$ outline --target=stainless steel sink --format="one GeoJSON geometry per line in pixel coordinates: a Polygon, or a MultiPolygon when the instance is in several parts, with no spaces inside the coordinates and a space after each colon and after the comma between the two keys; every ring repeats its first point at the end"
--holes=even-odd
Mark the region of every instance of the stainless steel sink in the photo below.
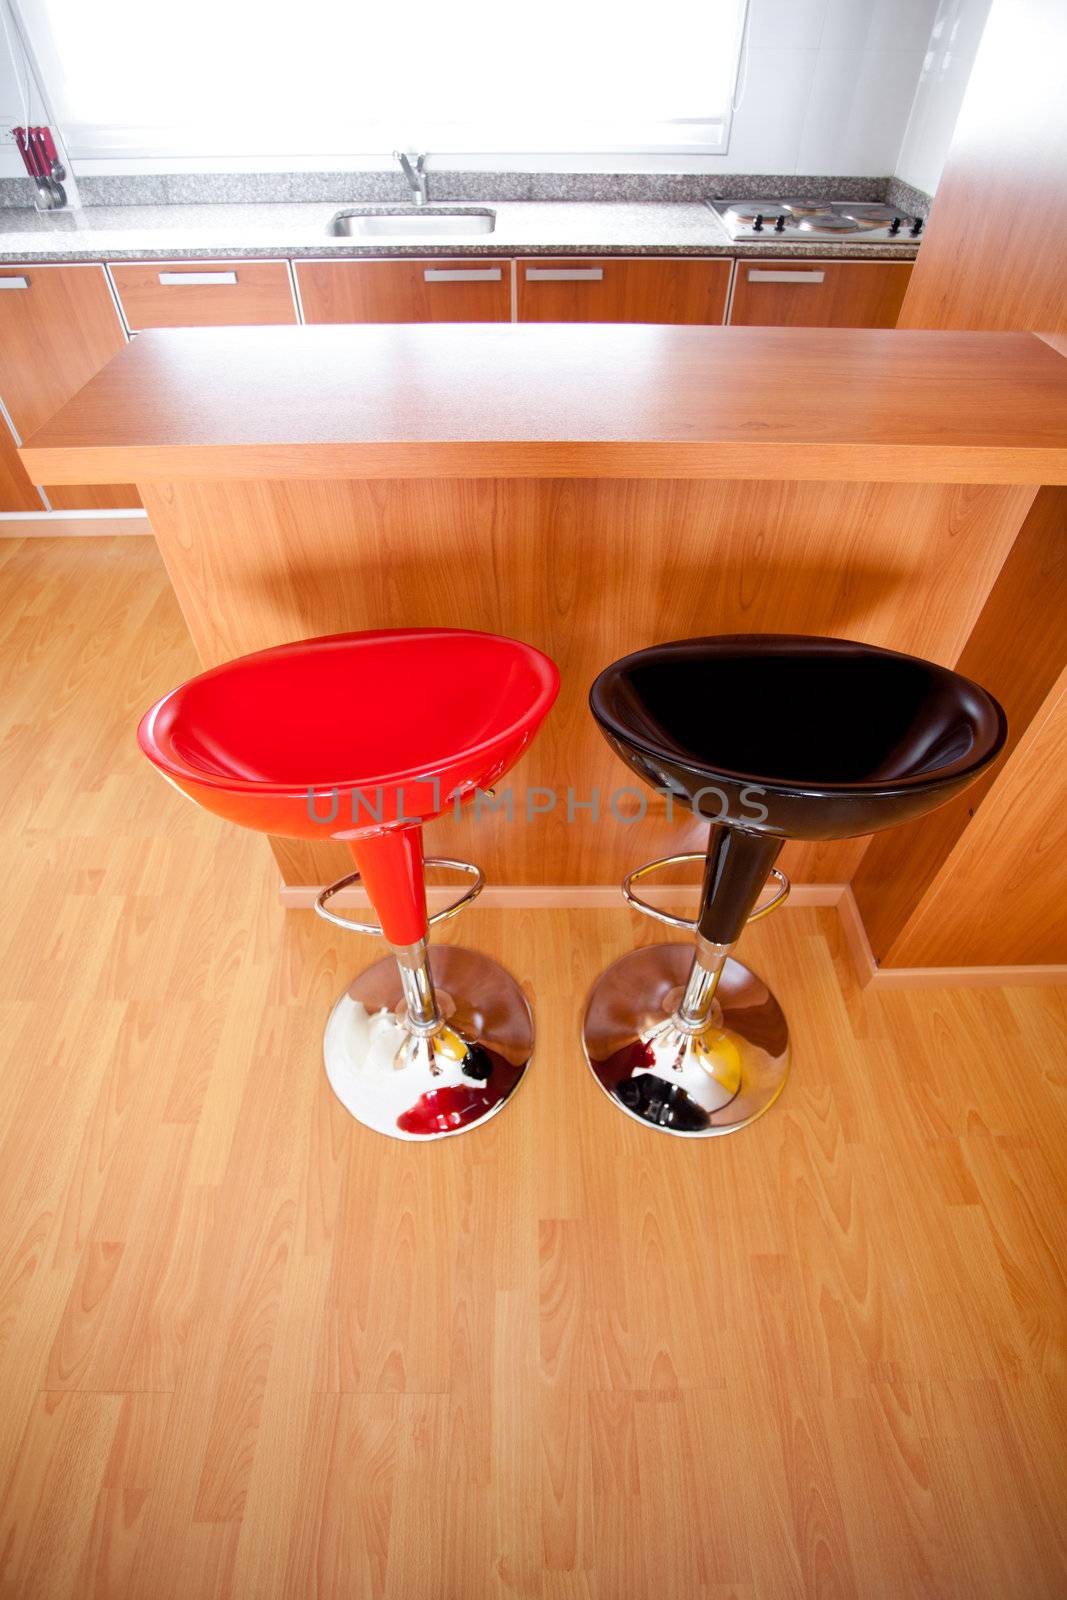
{"type": "Polygon", "coordinates": [[[382,207],[351,209],[338,212],[330,221],[327,231],[334,236],[362,238],[414,238],[461,237],[491,233],[495,229],[496,213],[488,208],[460,207],[382,207]]]}

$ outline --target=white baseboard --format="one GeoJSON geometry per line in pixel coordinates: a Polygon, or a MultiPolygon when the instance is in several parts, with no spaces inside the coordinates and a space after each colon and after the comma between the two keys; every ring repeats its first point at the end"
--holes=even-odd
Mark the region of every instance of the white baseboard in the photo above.
{"type": "MultiPolygon", "coordinates": [[[[836,907],[857,978],[862,987],[877,991],[896,989],[1067,985],[1067,965],[1015,965],[976,967],[882,968],[875,961],[851,887],[840,883],[794,884],[784,908],[836,907]]],[[[477,903],[484,908],[545,909],[622,909],[625,903],[618,885],[519,885],[487,884],[477,903]]],[[[323,886],[282,884],[280,888],[280,901],[286,909],[312,909],[323,886]]],[[[338,892],[332,903],[337,909],[366,910],[369,903],[365,892],[357,887],[338,892]]],[[[668,906],[677,900],[679,886],[642,886],[642,893],[652,904],[668,906]]],[[[431,911],[455,896],[455,888],[428,887],[427,898],[431,911]]]]}
{"type": "Polygon", "coordinates": [[[0,538],[113,536],[120,535],[151,535],[147,514],[142,509],[125,509],[82,511],[0,512],[0,538]]]}

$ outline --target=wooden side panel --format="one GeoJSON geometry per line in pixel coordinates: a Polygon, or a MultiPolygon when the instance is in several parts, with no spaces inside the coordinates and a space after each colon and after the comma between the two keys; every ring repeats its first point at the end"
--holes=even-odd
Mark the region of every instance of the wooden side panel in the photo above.
{"type": "Polygon", "coordinates": [[[901,328],[1067,331],[1067,205],[1067,96],[1063,93],[1064,15],[1062,0],[994,0],[954,133],[953,141],[900,318],[901,328]]]}
{"type": "Polygon", "coordinates": [[[1067,813],[1063,795],[1063,778],[1067,770],[1067,668],[1019,741],[1015,752],[891,950],[889,964],[899,966],[1053,964],[1067,962],[1067,813]]]}
{"type": "MultiPolygon", "coordinates": [[[[1045,487],[1038,497],[959,661],[960,669],[987,684],[1006,706],[1010,726],[1008,753],[991,775],[941,811],[905,830],[897,843],[874,842],[853,885],[873,949],[884,966],[1053,962],[1064,960],[1063,908],[1067,894],[1067,869],[1055,804],[1063,805],[1062,709],[1057,709],[1056,685],[1067,662],[1067,491],[1045,487]]],[[[1067,180],[1067,104],[1062,85],[1063,7],[1055,0],[994,0],[899,323],[906,329],[1040,331],[1062,352],[1067,326],[1067,213],[1061,200],[1067,180]]]]}
{"type": "Polygon", "coordinates": [[[202,261],[177,262],[154,261],[111,264],[110,269],[128,326],[133,330],[152,328],[292,324],[298,322],[287,261],[202,261]]]}
{"type": "Polygon", "coordinates": [[[730,318],[731,325],[770,325],[869,328],[892,328],[896,325],[912,269],[911,262],[835,262],[827,260],[762,261],[738,260],[730,318]]]}
{"type": "MultiPolygon", "coordinates": [[[[1002,760],[975,785],[932,814],[873,840],[852,885],[873,953],[880,962],[891,965],[930,964],[904,960],[899,951],[911,944],[907,922],[987,796],[1014,764],[1014,752],[1053,691],[1067,655],[1067,490],[1040,490],[956,665],[961,672],[988,687],[1006,708],[1010,737],[1002,760]]],[[[1051,902],[1066,895],[1067,858],[1050,863],[1043,878],[1045,898],[1051,902]]],[[[1015,887],[1006,886],[996,898],[1012,902],[1000,908],[1007,925],[1035,909],[1018,904],[1015,887]]],[[[1020,836],[1031,833],[1033,809],[1027,806],[1015,819],[1020,836]]],[[[1016,959],[992,944],[982,960],[991,964],[1016,959]]],[[[1050,762],[1046,786],[1054,789],[1063,774],[1050,762]]],[[[1024,959],[1051,962],[1062,958],[1047,954],[1024,959]]],[[[1044,855],[1044,841],[1035,838],[1034,853],[1044,855]]],[[[967,964],[963,956],[951,955],[952,964],[967,964]]],[[[971,906],[970,891],[964,903],[971,906]]]]}
{"type": "MultiPolygon", "coordinates": [[[[0,395],[20,436],[24,441],[89,381],[127,342],[101,265],[56,266],[31,264],[0,267],[0,278],[24,280],[26,287],[0,291],[0,395]]],[[[140,502],[131,485],[65,485],[49,496],[53,507],[67,509],[136,506],[140,502]]],[[[42,509],[36,495],[34,509],[42,509]]]]}
{"type": "MultiPolygon", "coordinates": [[[[656,854],[701,847],[703,829],[647,791],[611,797],[634,783],[596,731],[585,702],[589,684],[604,664],[629,650],[674,637],[729,631],[792,631],[859,638],[951,662],[956,659],[1034,494],[1032,489],[685,482],[517,480],[144,485],[147,510],[201,658],[206,665],[286,639],[348,629],[434,623],[475,626],[512,634],[544,648],[562,669],[562,695],[531,751],[511,777],[515,813],[440,820],[428,832],[435,853],[475,858],[497,883],[609,883],[656,854]],[[600,815],[574,804],[591,801],[596,790],[600,815]],[[532,798],[527,817],[526,790],[552,791],[532,798]]],[[[789,847],[785,866],[801,880],[840,881],[851,877],[864,843],[789,847]]],[[[287,882],[323,882],[346,871],[343,848],[287,843],[278,850],[287,882]]],[[[427,684],[428,707],[438,688],[427,684]]]]}
{"type": "Polygon", "coordinates": [[[517,262],[518,321],[553,323],[579,321],[617,323],[680,324],[720,324],[724,318],[731,266],[728,260],[669,258],[654,259],[584,258],[567,257],[524,260],[517,262]],[[567,277],[542,278],[544,272],[575,274],[567,277]]]}
{"type": "Polygon", "coordinates": [[[302,261],[294,263],[306,323],[507,322],[511,317],[511,262],[478,258],[453,259],[336,261],[302,261]]]}
{"type": "Polygon", "coordinates": [[[41,511],[43,507],[41,499],[26,473],[18,456],[15,441],[4,419],[0,415],[0,511],[41,511]]]}

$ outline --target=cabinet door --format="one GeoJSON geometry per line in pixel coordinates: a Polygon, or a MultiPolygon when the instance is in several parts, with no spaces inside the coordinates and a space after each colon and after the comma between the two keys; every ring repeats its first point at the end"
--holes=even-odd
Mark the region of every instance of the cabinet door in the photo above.
{"type": "Polygon", "coordinates": [[[292,324],[298,320],[286,261],[207,261],[163,262],[109,263],[109,269],[130,331],[152,328],[292,324]]]}
{"type": "Polygon", "coordinates": [[[911,271],[911,263],[810,260],[766,260],[761,262],[738,259],[729,321],[735,325],[889,328],[895,326],[911,271]]]}
{"type": "Polygon", "coordinates": [[[300,261],[294,264],[306,323],[376,323],[509,321],[511,316],[511,262],[481,258],[420,260],[300,261]]]}
{"type": "Polygon", "coordinates": [[[726,260],[674,258],[590,258],[573,257],[524,260],[517,263],[519,321],[564,322],[570,321],[679,324],[721,324],[724,318],[731,263],[726,260]]]}
{"type": "MultiPolygon", "coordinates": [[[[0,266],[0,394],[20,441],[25,440],[125,346],[126,338],[102,265],[52,265],[0,266]]],[[[50,505],[56,509],[103,509],[139,506],[139,497],[131,485],[44,486],[50,505]]],[[[29,483],[20,462],[16,471],[29,483]]]]}

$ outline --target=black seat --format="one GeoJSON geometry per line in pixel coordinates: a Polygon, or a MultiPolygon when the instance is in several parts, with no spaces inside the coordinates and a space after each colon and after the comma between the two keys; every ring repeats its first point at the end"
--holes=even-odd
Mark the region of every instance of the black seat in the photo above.
{"type": "Polygon", "coordinates": [[[998,755],[1007,734],[1003,709],[985,690],[955,672],[914,657],[855,642],[828,638],[770,634],[721,636],[672,642],[637,652],[615,662],[597,677],[589,698],[594,717],[618,754],[649,784],[671,788],[700,815],[780,837],[825,840],[873,832],[924,813],[972,781],[998,755]]]}

